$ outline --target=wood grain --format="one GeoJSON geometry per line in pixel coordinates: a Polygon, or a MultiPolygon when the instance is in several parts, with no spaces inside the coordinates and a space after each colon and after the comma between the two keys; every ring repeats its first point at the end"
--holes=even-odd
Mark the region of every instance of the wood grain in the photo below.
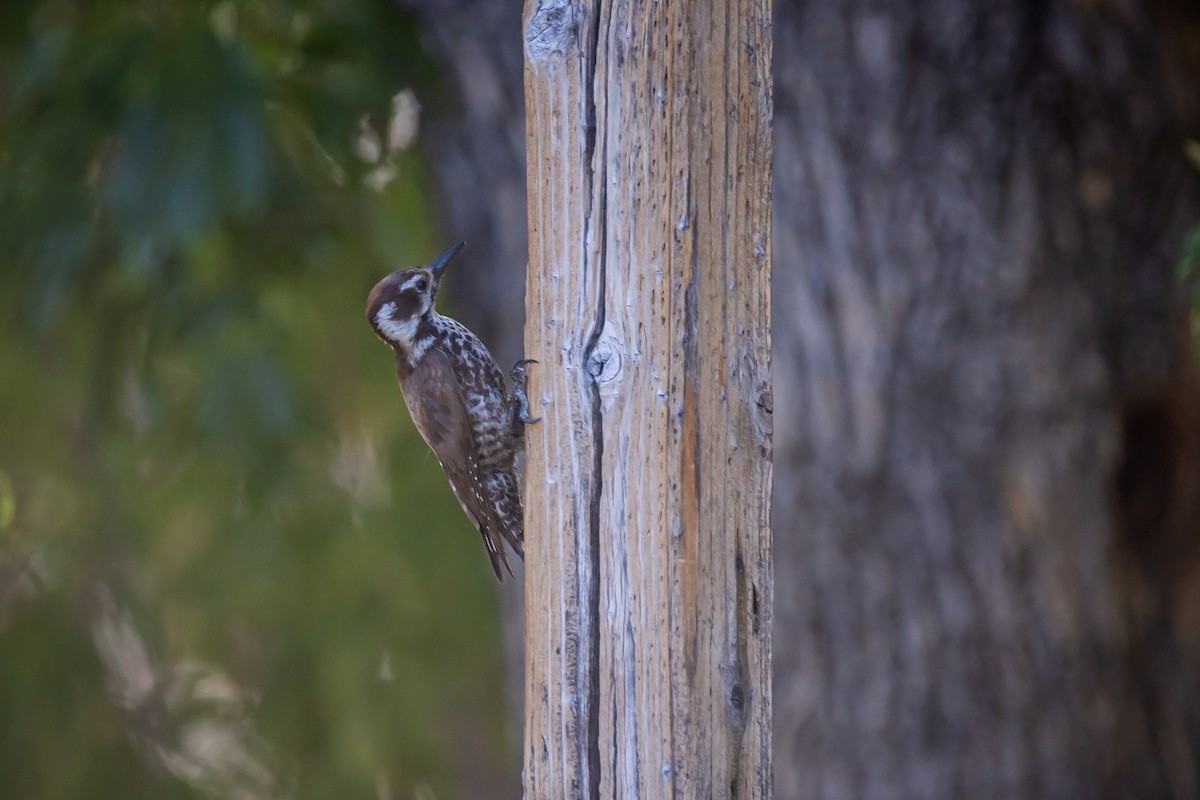
{"type": "Polygon", "coordinates": [[[545,420],[529,432],[527,465],[526,678],[525,788],[527,797],[768,797],[771,790],[770,689],[772,585],[769,520],[771,473],[770,285],[771,44],[769,2],[593,3],[531,0],[526,9],[526,86],[530,251],[525,352],[542,363],[533,386],[545,420]]]}

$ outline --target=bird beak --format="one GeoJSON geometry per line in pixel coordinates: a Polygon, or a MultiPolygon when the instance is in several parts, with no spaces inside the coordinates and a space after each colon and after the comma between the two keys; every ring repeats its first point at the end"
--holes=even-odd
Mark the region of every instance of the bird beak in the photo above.
{"type": "Polygon", "coordinates": [[[450,248],[425,267],[431,274],[433,281],[433,290],[432,294],[436,295],[437,289],[440,284],[441,277],[446,267],[465,246],[465,242],[460,242],[450,248]]]}

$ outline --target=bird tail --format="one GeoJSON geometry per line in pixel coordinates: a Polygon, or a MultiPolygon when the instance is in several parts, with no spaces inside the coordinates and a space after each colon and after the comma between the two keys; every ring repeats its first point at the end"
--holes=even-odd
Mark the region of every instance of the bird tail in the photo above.
{"type": "Polygon", "coordinates": [[[514,474],[510,471],[493,473],[489,478],[486,487],[487,496],[478,518],[478,526],[498,579],[503,582],[502,564],[511,577],[512,573],[505,551],[505,544],[523,560],[524,556],[523,531],[523,508],[519,485],[514,474]]]}
{"type": "MultiPolygon", "coordinates": [[[[483,523],[479,528],[494,571],[499,582],[504,583],[504,571],[508,572],[509,578],[513,575],[511,567],[507,559],[503,543],[491,526],[483,523]]],[[[507,541],[511,547],[513,541],[506,531],[503,535],[503,541],[507,541]]],[[[516,553],[523,558],[523,546],[518,546],[513,548],[516,553]]]]}

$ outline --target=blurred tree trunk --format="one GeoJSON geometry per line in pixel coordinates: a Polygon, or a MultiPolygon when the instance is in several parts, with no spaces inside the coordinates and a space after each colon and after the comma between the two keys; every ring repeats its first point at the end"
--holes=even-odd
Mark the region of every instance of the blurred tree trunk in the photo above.
{"type": "Polygon", "coordinates": [[[468,242],[457,268],[464,277],[449,284],[457,311],[484,340],[502,365],[523,357],[524,274],[528,256],[526,212],[523,59],[520,4],[474,0],[400,0],[417,14],[424,44],[442,68],[447,94],[424,99],[421,141],[430,158],[435,183],[440,189],[441,220],[447,237],[468,242]]]}
{"type": "MultiPolygon", "coordinates": [[[[1180,157],[1184,135],[1196,136],[1200,81],[1194,4],[1158,2],[1153,16],[1125,2],[935,3],[919,7],[781,2],[776,6],[775,216],[776,590],[775,766],[778,797],[1199,797],[1200,486],[1196,381],[1171,272],[1185,228],[1200,219],[1195,178],[1180,157]]],[[[507,329],[504,341],[519,342],[525,225],[499,221],[525,208],[486,183],[492,171],[522,178],[523,155],[491,131],[520,129],[521,33],[516,9],[477,0],[429,0],[419,5],[457,88],[463,129],[447,121],[432,152],[461,236],[477,225],[510,239],[510,261],[475,260],[481,278],[518,291],[465,309],[507,329]]]]}
{"type": "Polygon", "coordinates": [[[780,4],[777,53],[776,274],[777,529],[777,786],[780,797],[1196,797],[1200,791],[1200,703],[1197,662],[1200,627],[1198,401],[1178,290],[1172,275],[1186,228],[1200,220],[1195,178],[1182,157],[1185,127],[1200,100],[1200,71],[1170,73],[1168,29],[1184,21],[1154,18],[1124,2],[964,3],[948,0],[917,5],[856,2],[780,4]]]}
{"type": "MultiPolygon", "coordinates": [[[[447,91],[441,98],[423,98],[421,143],[430,160],[435,185],[439,188],[442,226],[448,241],[464,240],[469,244],[455,266],[457,278],[448,284],[456,315],[481,336],[501,364],[509,365],[523,356],[525,269],[528,256],[525,177],[526,173],[521,4],[483,0],[399,0],[417,15],[423,44],[441,67],[447,91]]],[[[504,624],[503,634],[508,672],[505,682],[511,709],[508,739],[511,771],[478,784],[464,782],[464,797],[515,796],[520,792],[524,633],[524,602],[519,580],[498,589],[504,624]]]]}

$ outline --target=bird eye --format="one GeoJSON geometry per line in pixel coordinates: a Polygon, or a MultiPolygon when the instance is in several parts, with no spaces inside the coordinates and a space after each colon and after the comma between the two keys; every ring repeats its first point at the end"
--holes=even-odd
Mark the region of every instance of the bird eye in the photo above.
{"type": "Polygon", "coordinates": [[[425,279],[421,279],[415,284],[415,288],[420,292],[425,292],[428,288],[428,283],[425,279]]]}

